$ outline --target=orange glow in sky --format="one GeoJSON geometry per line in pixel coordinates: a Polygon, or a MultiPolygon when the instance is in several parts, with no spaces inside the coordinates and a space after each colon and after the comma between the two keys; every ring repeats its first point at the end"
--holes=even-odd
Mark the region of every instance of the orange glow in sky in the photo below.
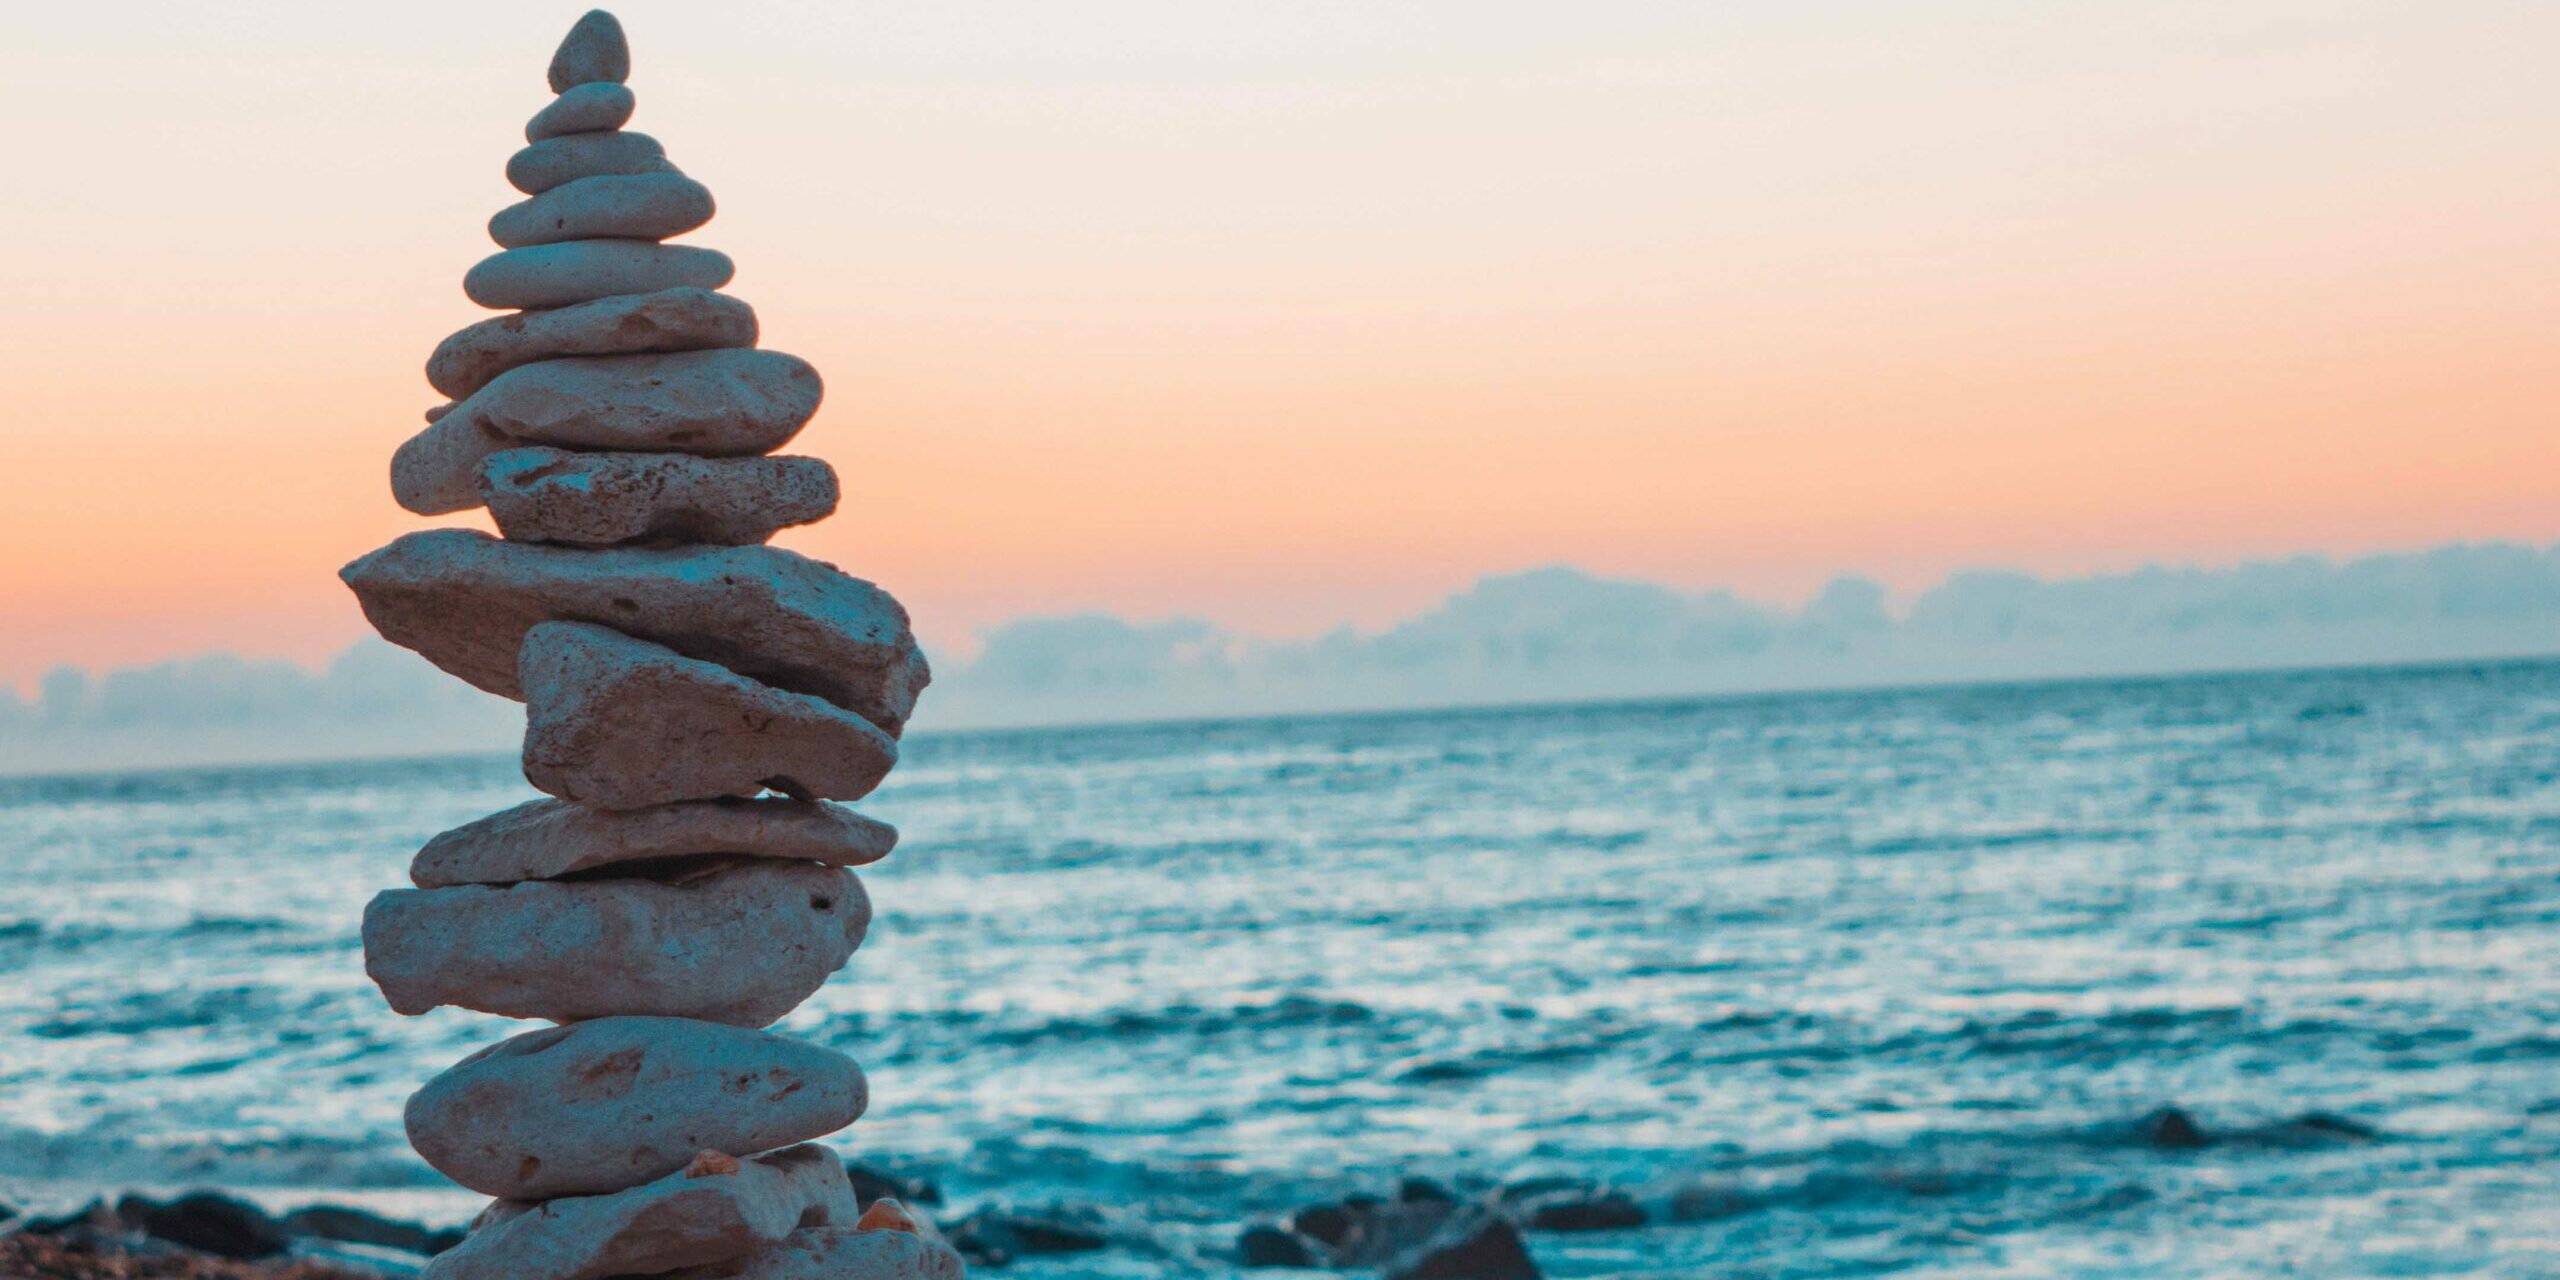
{"type": "MultiPolygon", "coordinates": [[[[1090,5],[616,5],[633,39],[640,127],[718,195],[722,215],[688,240],[729,251],[770,345],[809,358],[829,380],[826,407],[795,447],[833,460],[848,495],[836,519],[781,540],[892,588],[940,645],[1026,612],[1192,613],[1270,635],[1390,621],[1487,572],[1557,561],[1678,584],[1795,597],[1844,570],[1912,588],[1966,564],[2059,571],[2560,534],[2560,128],[2560,6],[2493,3],[1297,4],[1098,1],[1090,5]]],[[[384,468],[433,397],[418,370],[438,339],[483,314],[460,296],[523,120],[547,100],[542,68],[578,5],[58,7],[0,40],[0,112],[19,123],[1,215],[0,680],[218,648],[319,659],[362,631],[336,566],[420,523],[391,504],[384,468]]]]}

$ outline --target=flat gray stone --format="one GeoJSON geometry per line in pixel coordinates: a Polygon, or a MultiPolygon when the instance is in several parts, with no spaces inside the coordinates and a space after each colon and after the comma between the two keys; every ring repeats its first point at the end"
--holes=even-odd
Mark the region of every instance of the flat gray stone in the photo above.
{"type": "Polygon", "coordinates": [[[509,157],[504,174],[511,185],[528,195],[536,195],[575,180],[602,175],[641,174],[673,170],[659,142],[649,135],[625,129],[595,132],[567,134],[528,144],[509,157]]]}
{"type": "Polygon", "coordinates": [[[636,96],[622,83],[599,80],[572,85],[528,121],[524,134],[529,143],[574,133],[616,130],[628,122],[636,106],[636,96]]]}
{"type": "Polygon", "coordinates": [[[658,172],[629,175],[600,175],[566,183],[504,209],[492,217],[487,228],[495,243],[512,248],[597,238],[661,240],[707,224],[717,209],[708,188],[679,172],[658,172]]]}
{"type": "Polygon", "coordinates": [[[587,239],[507,249],[481,261],[466,273],[463,290],[471,301],[492,309],[537,309],[566,306],[608,296],[686,287],[717,289],[735,274],[732,260],[716,250],[687,245],[665,245],[643,240],[587,239]]]}
{"type": "Polygon", "coordinates": [[[562,1197],[540,1202],[494,1201],[464,1240],[427,1261],[423,1280],[600,1280],[604,1277],[655,1273],[743,1258],[803,1227],[853,1224],[859,1216],[842,1161],[824,1146],[805,1144],[733,1162],[699,1161],[656,1181],[608,1195],[562,1197]]]}
{"type": "Polygon", "coordinates": [[[718,666],[589,622],[549,622],[527,631],[519,655],[519,680],[529,711],[522,756],[525,777],[539,790],[582,805],[614,811],[753,793],[767,788],[803,799],[853,800],[875,789],[897,761],[896,739],[861,716],[817,697],[774,688],[718,666]]]}
{"type": "Polygon", "coordinates": [[[599,547],[639,543],[695,543],[743,545],[765,542],[779,529],[820,520],[835,510],[839,495],[835,473],[824,461],[809,457],[701,458],[683,454],[568,451],[527,446],[494,454],[484,464],[479,491],[504,537],[513,540],[599,547]]]}
{"type": "Polygon", "coordinates": [[[408,1100],[403,1117],[410,1143],[430,1165],[464,1187],[501,1199],[538,1200],[621,1191],[683,1170],[700,1151],[749,1154],[811,1140],[851,1124],[863,1112],[868,1092],[856,1063],[835,1051],[772,1034],[695,1020],[651,1017],[610,1017],[521,1034],[481,1050],[435,1077],[408,1100]]]}
{"type": "Polygon", "coordinates": [[[523,365],[556,358],[753,347],[759,331],[754,311],[743,301],[699,287],[679,287],[660,291],[610,296],[579,304],[492,317],[463,328],[442,341],[426,364],[426,377],[435,389],[458,400],[469,397],[501,374],[523,365]]]}
{"type": "Polygon", "coordinates": [[[408,534],[346,566],[341,572],[377,632],[481,689],[521,700],[516,661],[524,635],[537,623],[559,620],[596,622],[783,689],[815,694],[896,734],[931,675],[901,607],[885,591],[818,561],[770,546],[583,550],[507,542],[473,530],[437,529],[408,534]]]}
{"type": "Polygon", "coordinates": [[[419,888],[545,880],[637,862],[702,855],[795,859],[832,866],[862,866],[884,858],[896,844],[895,828],[841,806],[780,798],[691,802],[620,811],[601,811],[547,798],[522,804],[434,836],[413,858],[408,874],[419,888]]]}
{"type": "Polygon", "coordinates": [[[597,8],[584,14],[564,37],[548,67],[547,82],[555,93],[564,93],[580,85],[598,82],[620,83],[627,80],[630,68],[630,56],[625,33],[612,13],[597,8]]]}
{"type": "Polygon", "coordinates": [[[962,1280],[966,1270],[960,1255],[936,1234],[887,1229],[861,1229],[830,1225],[805,1228],[748,1256],[675,1272],[676,1280],[962,1280]]]}
{"type": "Polygon", "coordinates": [[[501,374],[396,450],[390,470],[394,495],[403,507],[421,514],[443,514],[481,505],[481,472],[490,455],[522,442],[590,450],[669,451],[706,456],[743,456],[767,453],[788,442],[815,413],[822,398],[822,381],[807,363],[785,353],[755,349],[717,349],[674,353],[562,358],[525,364],[501,374]]]}
{"type": "Polygon", "coordinates": [[[365,968],[396,1013],[415,1016],[446,1005],[509,1017],[573,1021],[622,1014],[691,1018],[751,1027],[766,1026],[788,1014],[844,965],[867,931],[871,907],[852,871],[813,863],[757,858],[708,859],[652,866],[663,878],[630,876],[386,891],[373,898],[363,916],[365,968]]]}

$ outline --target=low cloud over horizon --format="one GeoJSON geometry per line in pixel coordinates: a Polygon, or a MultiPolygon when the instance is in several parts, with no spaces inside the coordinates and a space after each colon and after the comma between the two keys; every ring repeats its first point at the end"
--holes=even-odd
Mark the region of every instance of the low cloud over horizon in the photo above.
{"type": "MultiPolygon", "coordinates": [[[[2469,543],[2341,561],[2310,555],[2217,568],[2165,567],[2051,580],[1999,569],[1959,571],[1897,611],[1872,579],[1839,576],[1801,609],[1594,575],[1564,565],[1485,577],[1425,612],[1378,632],[1339,629],[1309,641],[1258,640],[1193,619],[1139,624],[1101,613],[1020,619],[989,631],[973,658],[942,661],[915,723],[920,730],[1748,692],[1761,690],[2536,656],[2560,653],[2560,544],[2469,543]]],[[[95,674],[61,666],[29,697],[0,690],[0,772],[28,772],[510,749],[522,731],[520,708],[446,676],[410,653],[368,637],[319,670],[215,654],[95,674]]]]}

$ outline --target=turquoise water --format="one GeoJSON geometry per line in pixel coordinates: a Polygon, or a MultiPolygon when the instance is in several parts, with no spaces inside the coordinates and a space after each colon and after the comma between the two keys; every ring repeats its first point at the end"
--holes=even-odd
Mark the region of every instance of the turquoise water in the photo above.
{"type": "MultiPolygon", "coordinates": [[[[1095,1206],[1112,1226],[1112,1249],[1011,1268],[1025,1276],[1217,1274],[1241,1224],[1415,1173],[1468,1184],[1564,1173],[1627,1187],[1656,1209],[1655,1226],[1532,1241],[1555,1276],[2560,1275],[2560,663],[2478,666],[923,737],[869,809],[907,832],[894,857],[864,874],[880,918],[852,965],[783,1027],[851,1051],[873,1076],[873,1114],[836,1142],[859,1159],[936,1176],[956,1200],[1095,1206]],[[2142,1142],[2135,1118],[2174,1103],[2225,1140],[2191,1151],[2142,1142]],[[1674,1192],[1703,1186],[1711,1213],[1666,1222],[1674,1192]]],[[[530,795],[506,758],[0,782],[0,1188],[18,1179],[427,1193],[442,1185],[402,1144],[398,1108],[419,1081],[512,1025],[471,1014],[394,1017],[362,977],[359,910],[429,834],[530,795]]]]}

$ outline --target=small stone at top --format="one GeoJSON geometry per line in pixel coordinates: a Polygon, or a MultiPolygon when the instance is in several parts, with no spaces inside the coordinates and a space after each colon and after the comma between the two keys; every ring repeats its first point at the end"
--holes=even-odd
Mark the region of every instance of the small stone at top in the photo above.
{"type": "Polygon", "coordinates": [[[602,82],[623,83],[629,75],[630,57],[625,35],[616,17],[598,8],[585,14],[572,28],[558,48],[548,70],[548,82],[554,93],[562,93],[580,84],[602,82]]]}

